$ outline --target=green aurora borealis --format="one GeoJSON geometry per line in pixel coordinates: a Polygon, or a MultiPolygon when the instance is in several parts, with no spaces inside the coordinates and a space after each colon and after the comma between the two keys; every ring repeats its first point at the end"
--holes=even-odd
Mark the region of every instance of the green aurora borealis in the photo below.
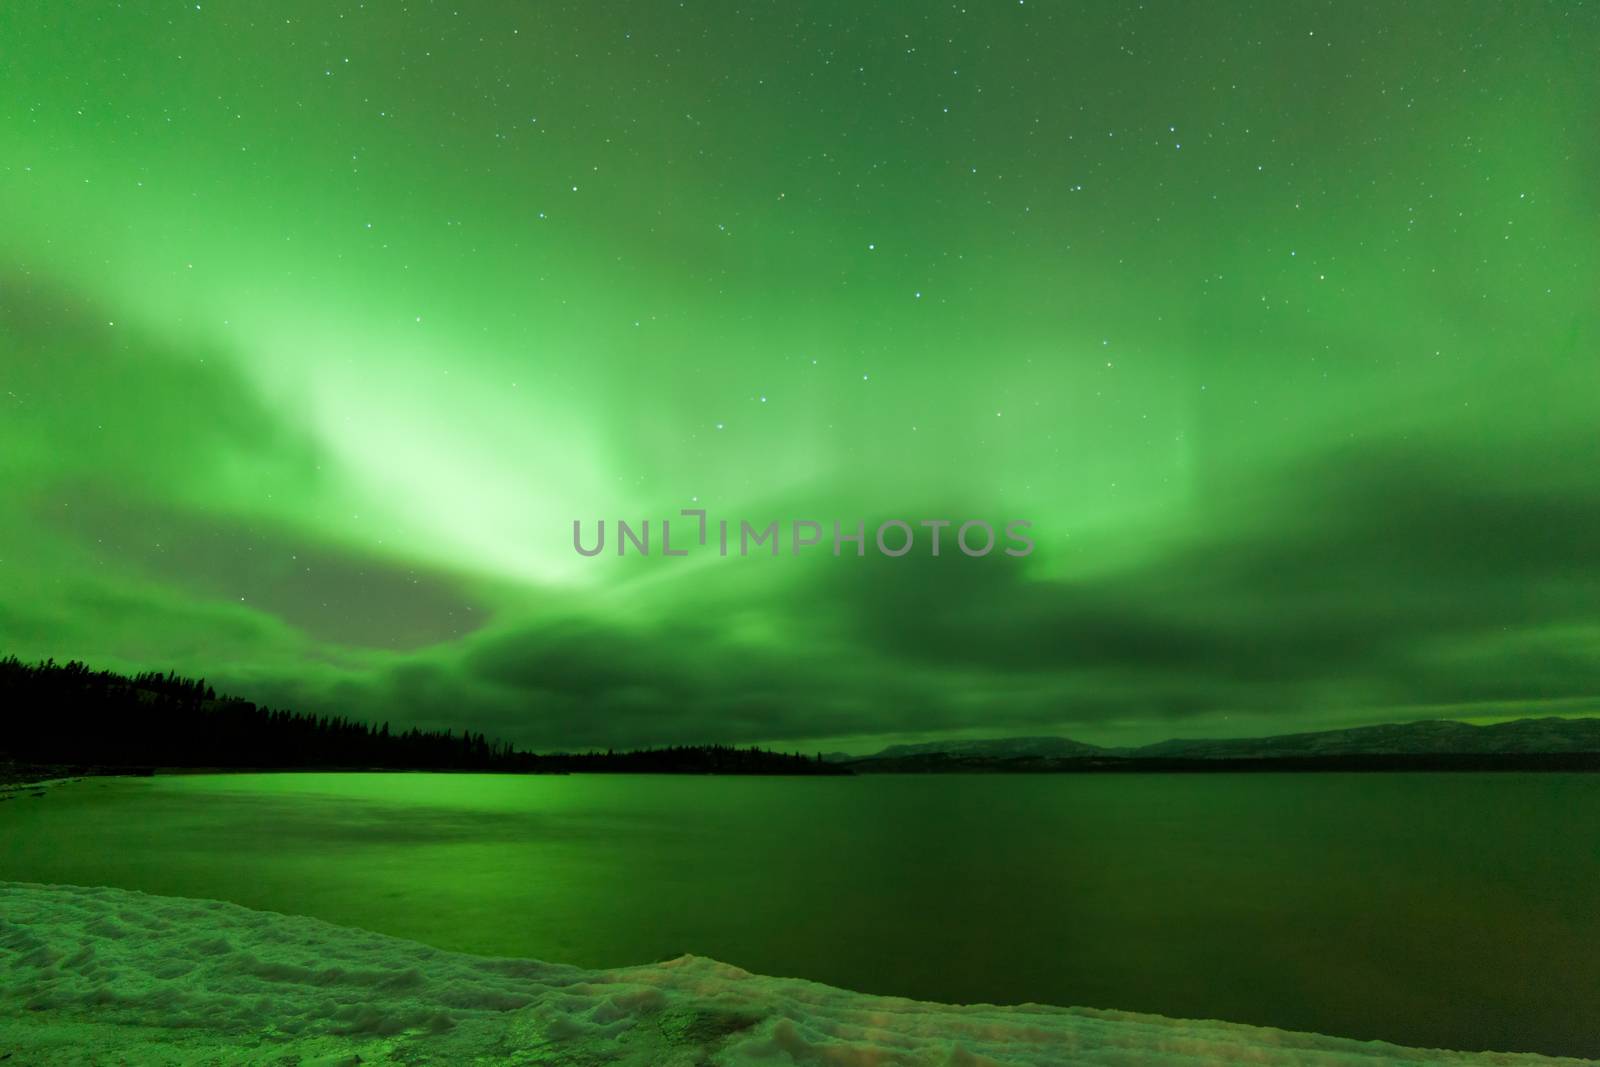
{"type": "Polygon", "coordinates": [[[856,750],[927,736],[1059,733],[1106,745],[1442,716],[1473,718],[1600,711],[1600,7],[1576,3],[928,4],[48,3],[25,0],[0,15],[0,653],[190,672],[253,700],[399,723],[461,724],[537,747],[717,741],[856,750]],[[571,550],[571,521],[658,520],[694,506],[731,520],[1031,519],[1038,548],[1027,558],[832,557],[583,559],[571,550]]]}

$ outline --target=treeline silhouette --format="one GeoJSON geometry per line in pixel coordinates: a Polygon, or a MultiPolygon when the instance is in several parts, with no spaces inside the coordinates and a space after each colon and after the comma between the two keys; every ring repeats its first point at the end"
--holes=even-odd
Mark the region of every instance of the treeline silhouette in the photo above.
{"type": "Polygon", "coordinates": [[[850,773],[817,757],[719,745],[669,747],[620,752],[536,754],[467,730],[391,730],[388,722],[377,726],[340,717],[306,715],[217,694],[205,681],[155,672],[128,675],[92,670],[81,662],[25,664],[14,656],[0,659],[0,758],[14,763],[113,768],[192,768],[462,770],[531,773],[607,772],[638,773],[799,774],[850,773]]]}

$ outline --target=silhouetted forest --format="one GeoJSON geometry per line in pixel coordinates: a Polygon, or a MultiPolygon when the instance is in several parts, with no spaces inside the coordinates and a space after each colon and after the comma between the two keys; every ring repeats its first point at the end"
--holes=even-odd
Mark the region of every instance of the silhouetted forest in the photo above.
{"type": "Polygon", "coordinates": [[[129,677],[108,671],[94,671],[80,662],[27,664],[10,656],[0,661],[0,758],[16,763],[115,768],[198,768],[460,770],[541,773],[591,772],[764,774],[837,774],[850,772],[809,756],[719,745],[685,746],[617,752],[538,755],[469,731],[407,729],[401,732],[339,717],[315,716],[262,707],[246,700],[218,695],[205,681],[152,672],[129,677]]]}

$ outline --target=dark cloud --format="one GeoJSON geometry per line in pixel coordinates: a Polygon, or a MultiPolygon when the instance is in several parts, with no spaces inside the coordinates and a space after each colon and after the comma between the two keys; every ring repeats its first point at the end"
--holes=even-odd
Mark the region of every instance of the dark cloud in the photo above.
{"type": "Polygon", "coordinates": [[[76,539],[101,562],[133,571],[203,598],[239,603],[274,616],[314,639],[353,646],[404,651],[467,636],[487,621],[488,609],[469,592],[464,579],[345,548],[270,521],[200,513],[169,505],[124,498],[102,487],[79,486],[55,491],[38,504],[40,518],[62,534],[76,539]]]}
{"type": "Polygon", "coordinates": [[[790,646],[749,646],[689,625],[680,630],[670,621],[651,627],[569,618],[493,635],[475,644],[462,662],[458,691],[476,694],[509,735],[565,746],[753,740],[857,732],[867,721],[911,729],[930,706],[929,682],[909,676],[885,675],[874,660],[819,661],[814,651],[790,646]]]}
{"type": "MultiPolygon", "coordinates": [[[[11,483],[10,523],[0,526],[5,555],[21,560],[75,546],[96,581],[163,585],[168,598],[241,606],[268,614],[316,641],[403,651],[468,635],[481,625],[487,612],[457,576],[338,544],[275,519],[243,516],[216,502],[219,487],[254,486],[266,508],[275,496],[316,491],[328,459],[218,353],[167,338],[155,338],[68,292],[46,289],[27,276],[0,275],[0,341],[6,345],[6,421],[0,426],[5,458],[20,459],[29,476],[11,483]]],[[[120,628],[115,616],[79,612],[109,634],[120,628]]],[[[172,616],[131,594],[123,594],[129,610],[172,616]]],[[[49,646],[48,635],[11,634],[30,646],[49,646]]],[[[114,651],[127,655],[128,642],[120,638],[114,651]]],[[[69,630],[84,620],[64,619],[69,630]]]]}
{"type": "MultiPolygon", "coordinates": [[[[1521,673],[1508,646],[1498,683],[1428,669],[1438,647],[1517,632],[1600,621],[1600,484],[1592,479],[1560,487],[1490,484],[1466,477],[1442,457],[1415,450],[1371,448],[1322,457],[1289,470],[1241,500],[1220,499],[1198,509],[1192,533],[1166,553],[1121,571],[1070,581],[1032,581],[1025,560],[870,559],[853,572],[820,568],[814,603],[833,604],[856,640],[922,670],[955,664],[983,672],[1114,673],[1125,680],[1125,694],[1112,703],[1118,714],[1171,683],[1199,695],[1192,701],[1159,700],[1162,707],[1297,706],[1318,688],[1363,683],[1400,701],[1458,701],[1504,697],[1521,673]]],[[[1595,660],[1567,653],[1544,657],[1543,678],[1562,681],[1563,695],[1541,685],[1533,696],[1588,695],[1595,660]]]]}
{"type": "Polygon", "coordinates": [[[1291,729],[1302,712],[1338,710],[1352,716],[1413,706],[1563,699],[1593,695],[1597,655],[1570,630],[1599,624],[1600,485],[1473,480],[1427,450],[1374,447],[1318,457],[1198,509],[1189,535],[1136,565],[1075,580],[1037,580],[1033,560],[1002,557],[819,558],[761,610],[773,643],[742,646],[706,619],[715,596],[649,626],[581,616],[486,637],[462,660],[461,690],[501,694],[498,724],[520,735],[639,741],[803,737],[969,728],[977,721],[1001,729],[1086,727],[1128,717],[1171,722],[1225,710],[1280,714],[1291,729]]]}
{"type": "Polygon", "coordinates": [[[4,420],[0,422],[0,467],[20,479],[104,478],[124,493],[139,492],[166,498],[189,491],[203,493],[216,478],[255,480],[268,492],[271,481],[315,481],[320,460],[313,443],[279,416],[225,354],[194,343],[148,333],[103,307],[25,275],[0,273],[0,344],[4,351],[4,420]]]}

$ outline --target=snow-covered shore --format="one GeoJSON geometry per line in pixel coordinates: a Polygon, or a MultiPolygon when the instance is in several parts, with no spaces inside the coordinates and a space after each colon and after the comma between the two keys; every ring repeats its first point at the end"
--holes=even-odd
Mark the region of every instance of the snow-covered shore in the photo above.
{"type": "Polygon", "coordinates": [[[1066,1064],[1543,1064],[1580,1062],[1527,1055],[1426,1051],[1241,1025],[1078,1008],[951,1006],[853,993],[806,981],[764,977],[691,955],[657,964],[596,972],[530,960],[476,957],[310,919],[260,912],[222,902],[154,896],[125,890],[0,882],[0,1055],[28,1065],[141,1064],[617,1064],[664,1067],[710,1064],[935,1065],[942,1067],[1066,1064]]]}

